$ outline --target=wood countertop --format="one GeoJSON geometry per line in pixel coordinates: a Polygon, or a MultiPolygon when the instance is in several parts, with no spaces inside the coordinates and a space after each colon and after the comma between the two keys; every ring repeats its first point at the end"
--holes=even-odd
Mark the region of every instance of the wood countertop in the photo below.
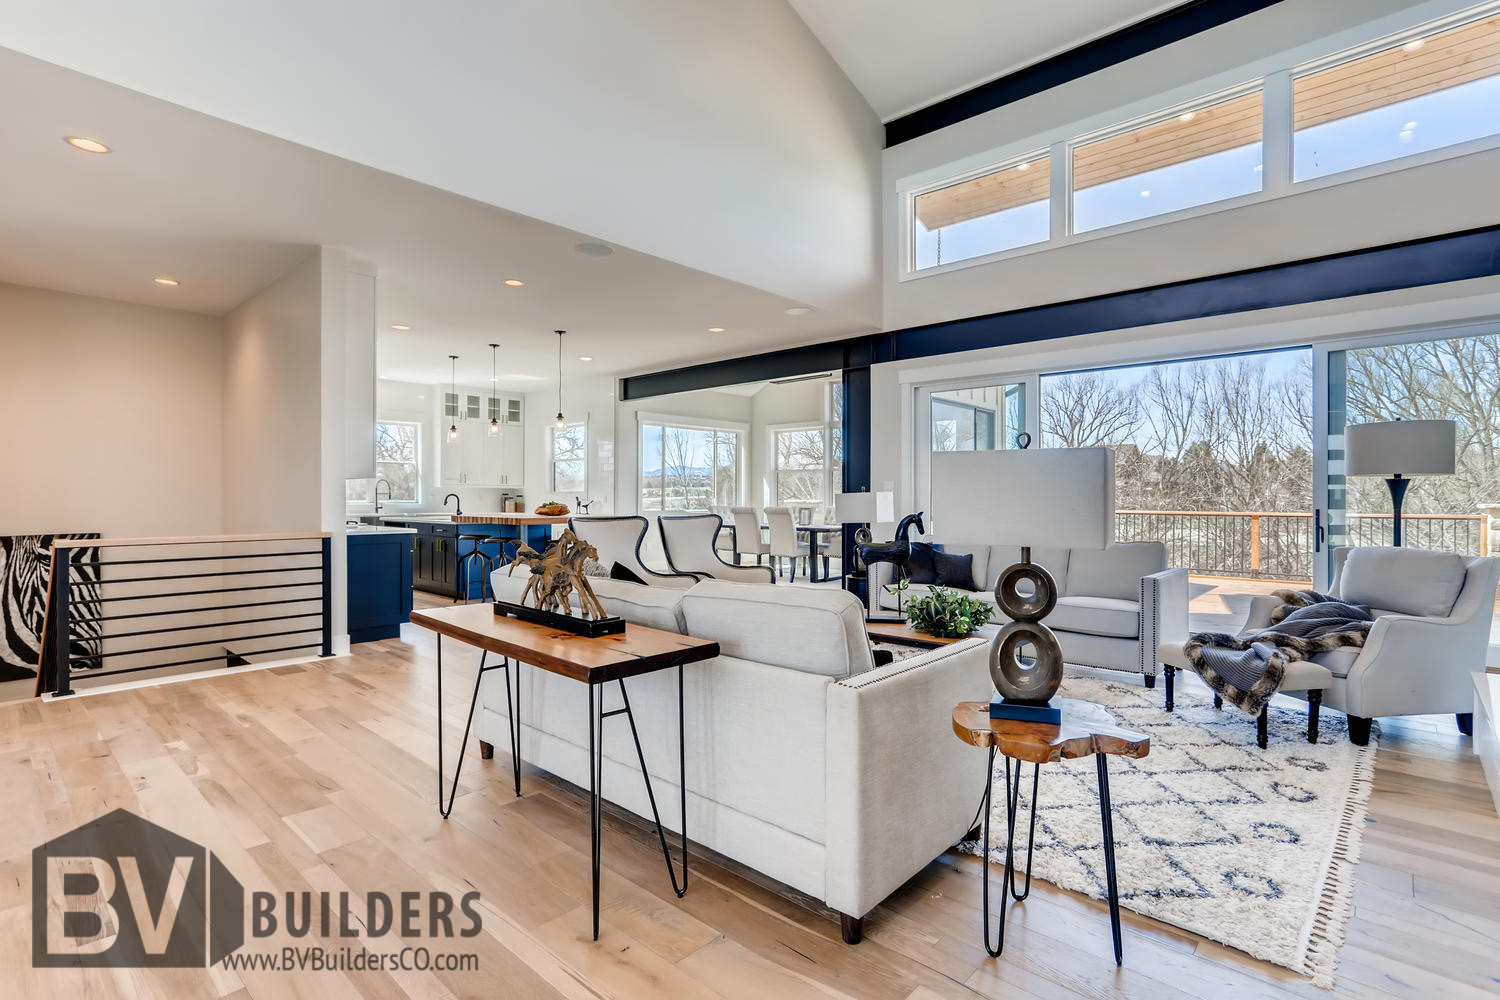
{"type": "Polygon", "coordinates": [[[525,513],[510,513],[497,512],[474,514],[452,515],[453,523],[516,525],[539,525],[566,524],[571,515],[547,516],[525,513]]]}

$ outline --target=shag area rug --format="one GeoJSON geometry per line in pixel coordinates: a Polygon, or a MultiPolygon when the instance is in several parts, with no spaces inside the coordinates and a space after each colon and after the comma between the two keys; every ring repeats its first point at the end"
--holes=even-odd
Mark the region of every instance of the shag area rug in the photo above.
{"type": "MultiPolygon", "coordinates": [[[[1257,748],[1254,719],[1230,708],[1216,712],[1206,691],[1178,697],[1175,713],[1164,712],[1162,690],[1070,675],[1058,694],[1098,704],[1121,727],[1151,736],[1150,754],[1141,760],[1109,759],[1120,905],[1312,977],[1314,984],[1330,989],[1350,911],[1367,801],[1372,787],[1376,737],[1363,749],[1349,743],[1343,714],[1324,711],[1317,745],[1306,743],[1305,707],[1269,706],[1269,748],[1257,748]]],[[[1102,899],[1106,893],[1095,765],[1086,759],[1041,766],[1033,875],[1058,886],[1102,899]]],[[[996,757],[997,777],[991,821],[991,861],[1004,864],[1003,758],[996,757]]],[[[1017,824],[1018,876],[1023,871],[1032,769],[1026,764],[1017,824]]],[[[977,856],[982,848],[976,840],[961,847],[977,856]]]]}

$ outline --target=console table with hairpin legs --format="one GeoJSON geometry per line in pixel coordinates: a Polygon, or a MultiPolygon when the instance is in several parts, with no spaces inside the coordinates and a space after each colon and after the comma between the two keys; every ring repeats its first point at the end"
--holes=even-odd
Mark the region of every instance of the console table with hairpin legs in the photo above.
{"type": "Polygon", "coordinates": [[[993,957],[999,957],[1004,947],[1006,909],[1011,899],[1021,902],[1029,895],[1036,816],[1036,798],[1040,764],[1092,756],[1096,759],[1106,880],[1116,965],[1123,962],[1107,759],[1110,754],[1137,759],[1149,754],[1149,737],[1101,722],[1099,706],[1071,699],[1054,698],[1051,703],[1063,713],[1060,725],[990,718],[988,702],[963,702],[953,712],[953,732],[966,743],[989,750],[989,775],[983,801],[983,895],[982,914],[985,949],[993,957]],[[997,943],[990,945],[989,887],[990,814],[994,779],[994,759],[997,752],[1005,757],[1007,841],[997,943]],[[1017,893],[1013,871],[1015,833],[1023,766],[1025,762],[1034,763],[1030,828],[1027,844],[1025,889],[1017,893]],[[1016,761],[1015,781],[1012,787],[1011,762],[1016,761]]]}
{"type": "Polygon", "coordinates": [[[410,621],[437,633],[438,807],[445,820],[452,812],[473,716],[485,672],[504,669],[516,795],[520,797],[520,664],[526,664],[587,685],[590,764],[590,814],[593,919],[593,938],[599,939],[603,753],[603,720],[623,715],[629,724],[673,890],[679,898],[687,891],[687,848],[683,666],[719,656],[718,643],[628,623],[623,633],[592,638],[502,616],[487,604],[454,606],[411,613],[410,621]],[[677,668],[682,882],[679,886],[625,685],[626,679],[673,667],[677,668]],[[442,640],[445,636],[482,650],[481,657],[452,784],[444,801],[443,753],[442,640]],[[616,683],[623,707],[604,711],[604,687],[616,683]],[[511,700],[511,665],[515,662],[515,700],[511,700]],[[491,653],[502,658],[499,664],[485,665],[491,653]]]}

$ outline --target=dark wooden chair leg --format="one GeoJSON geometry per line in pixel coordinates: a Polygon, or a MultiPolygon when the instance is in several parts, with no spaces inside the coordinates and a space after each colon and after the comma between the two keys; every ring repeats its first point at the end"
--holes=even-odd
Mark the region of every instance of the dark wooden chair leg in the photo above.
{"type": "Polygon", "coordinates": [[[1309,743],[1316,744],[1318,740],[1319,726],[1319,718],[1322,696],[1322,692],[1318,690],[1311,690],[1307,692],[1308,698],[1308,720],[1307,739],[1309,743]]]}
{"type": "Polygon", "coordinates": [[[1268,705],[1263,707],[1257,718],[1257,743],[1260,749],[1266,749],[1268,744],[1268,705]]]}
{"type": "Polygon", "coordinates": [[[1170,665],[1164,665],[1165,685],[1165,707],[1167,712],[1174,712],[1174,685],[1176,668],[1170,665]]]}
{"type": "Polygon", "coordinates": [[[1347,717],[1349,736],[1351,743],[1360,746],[1367,746],[1371,731],[1372,719],[1351,715],[1347,717]]]}
{"type": "Polygon", "coordinates": [[[1473,713],[1456,713],[1455,717],[1457,726],[1461,734],[1465,736],[1472,737],[1473,733],[1473,713]]]}
{"type": "Polygon", "coordinates": [[[846,945],[858,945],[862,939],[863,918],[840,913],[842,940],[846,945]]]}
{"type": "Polygon", "coordinates": [[[1155,688],[1156,677],[1152,674],[1144,675],[1144,687],[1149,690],[1155,688]]]}
{"type": "Polygon", "coordinates": [[[1213,702],[1215,710],[1222,710],[1222,706],[1223,704],[1221,695],[1216,693],[1214,696],[1213,702]]]}
{"type": "Polygon", "coordinates": [[[494,748],[492,744],[484,741],[479,741],[481,759],[492,759],[494,755],[494,748]]]}

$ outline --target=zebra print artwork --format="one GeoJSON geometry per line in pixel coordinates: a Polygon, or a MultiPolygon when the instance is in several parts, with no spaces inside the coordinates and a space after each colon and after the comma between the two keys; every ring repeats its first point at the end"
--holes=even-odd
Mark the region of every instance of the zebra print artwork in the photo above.
{"type": "MultiPolygon", "coordinates": [[[[36,677],[43,645],[44,625],[54,541],[99,538],[99,533],[75,533],[59,535],[0,535],[0,617],[4,630],[4,642],[0,646],[0,682],[36,677]]],[[[87,582],[73,592],[72,603],[80,617],[96,617],[98,606],[88,607],[97,597],[98,569],[90,564],[98,558],[98,548],[72,549],[75,566],[73,579],[87,582]]],[[[76,619],[70,656],[98,656],[100,626],[76,619]]]]}

